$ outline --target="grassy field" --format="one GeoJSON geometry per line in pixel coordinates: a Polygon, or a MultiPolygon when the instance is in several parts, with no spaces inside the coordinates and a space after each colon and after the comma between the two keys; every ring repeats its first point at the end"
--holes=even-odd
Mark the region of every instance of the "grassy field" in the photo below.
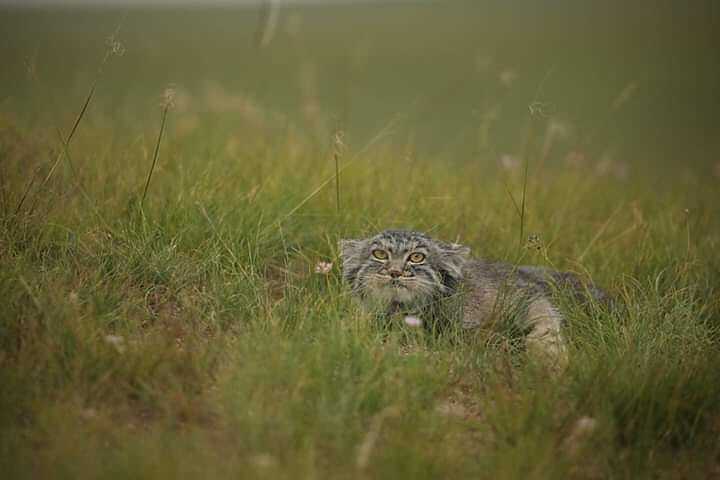
{"type": "Polygon", "coordinates": [[[717,478],[720,474],[720,241],[718,107],[720,74],[712,39],[718,9],[624,7],[623,15],[609,5],[508,8],[501,2],[282,9],[276,31],[262,47],[262,15],[256,10],[1,10],[0,179],[0,465],[4,478],[717,478]],[[469,245],[476,256],[576,270],[604,286],[626,306],[616,311],[587,311],[567,301],[570,364],[562,375],[552,375],[525,356],[521,337],[491,328],[473,335],[434,335],[403,325],[381,329],[355,306],[339,279],[337,241],[392,227],[414,228],[469,245]],[[329,273],[315,273],[318,262],[333,262],[329,273]]]}

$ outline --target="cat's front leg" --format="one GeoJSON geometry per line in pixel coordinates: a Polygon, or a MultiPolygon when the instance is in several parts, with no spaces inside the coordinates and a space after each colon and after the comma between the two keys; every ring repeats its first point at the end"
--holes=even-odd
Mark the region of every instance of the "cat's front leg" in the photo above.
{"type": "Polygon", "coordinates": [[[526,338],[527,350],[535,357],[553,367],[562,369],[567,365],[568,359],[567,344],[562,329],[563,317],[547,298],[538,297],[530,301],[528,306],[527,321],[530,331],[526,338]]]}

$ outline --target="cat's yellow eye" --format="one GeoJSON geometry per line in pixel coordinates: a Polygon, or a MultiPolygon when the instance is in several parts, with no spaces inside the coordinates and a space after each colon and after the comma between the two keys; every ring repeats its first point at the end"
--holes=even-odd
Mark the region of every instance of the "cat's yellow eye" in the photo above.
{"type": "Polygon", "coordinates": [[[420,263],[424,261],[426,256],[422,253],[418,252],[414,252],[407,258],[413,263],[420,263]]]}
{"type": "Polygon", "coordinates": [[[385,251],[380,249],[376,249],[372,251],[373,258],[374,257],[379,260],[384,260],[388,259],[388,253],[385,251]]]}

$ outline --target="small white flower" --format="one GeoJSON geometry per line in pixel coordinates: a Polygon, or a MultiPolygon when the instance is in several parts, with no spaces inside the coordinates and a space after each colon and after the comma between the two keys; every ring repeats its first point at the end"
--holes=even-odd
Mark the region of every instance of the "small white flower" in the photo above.
{"type": "Polygon", "coordinates": [[[618,179],[625,180],[628,178],[628,167],[626,163],[618,161],[608,154],[604,154],[594,168],[597,176],[613,176],[618,179]]]}
{"type": "Polygon", "coordinates": [[[331,270],[333,266],[332,262],[319,261],[316,265],[314,271],[317,274],[327,275],[331,270]]]}
{"type": "Polygon", "coordinates": [[[125,349],[125,341],[124,337],[117,335],[107,335],[103,338],[107,343],[111,345],[116,349],[118,353],[124,353],[125,349]]]}
{"type": "Polygon", "coordinates": [[[80,411],[80,415],[83,419],[88,420],[93,420],[97,418],[98,417],[98,413],[95,409],[91,408],[87,408],[80,411]]]}
{"type": "Polygon", "coordinates": [[[563,122],[556,120],[551,120],[548,124],[547,128],[548,130],[548,134],[553,136],[559,139],[564,139],[568,138],[571,132],[569,125],[563,122]]]}
{"type": "Polygon", "coordinates": [[[515,81],[518,77],[518,74],[514,70],[510,69],[506,69],[499,74],[498,78],[501,84],[506,87],[510,87],[515,81]]]}
{"type": "Polygon", "coordinates": [[[409,326],[412,327],[418,327],[422,326],[422,320],[419,318],[415,316],[405,316],[404,319],[404,323],[409,326]]]}
{"type": "Polygon", "coordinates": [[[521,167],[521,161],[516,157],[512,155],[508,154],[503,154],[500,158],[500,164],[503,169],[510,171],[516,170],[521,167]]]}
{"type": "Polygon", "coordinates": [[[250,460],[255,466],[262,468],[269,468],[274,466],[277,464],[277,460],[271,455],[266,453],[260,453],[251,457],[250,460]]]}
{"type": "Polygon", "coordinates": [[[565,450],[571,455],[575,455],[581,451],[582,447],[586,444],[588,440],[596,430],[598,426],[597,420],[591,417],[583,416],[575,422],[569,434],[563,442],[565,450]]]}

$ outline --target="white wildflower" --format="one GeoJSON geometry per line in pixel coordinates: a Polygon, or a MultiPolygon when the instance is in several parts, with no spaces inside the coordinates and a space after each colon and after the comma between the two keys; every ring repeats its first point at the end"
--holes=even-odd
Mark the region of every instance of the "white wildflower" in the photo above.
{"type": "Polygon", "coordinates": [[[596,430],[598,426],[597,420],[591,417],[583,416],[576,421],[568,435],[563,442],[565,450],[571,455],[579,453],[588,440],[596,430]]]}
{"type": "Polygon", "coordinates": [[[124,353],[125,349],[125,341],[124,337],[117,335],[106,335],[104,338],[105,342],[111,345],[115,348],[118,353],[124,353]]]}
{"type": "Polygon", "coordinates": [[[518,76],[518,75],[514,70],[510,69],[506,69],[500,73],[498,77],[501,84],[506,87],[510,87],[514,83],[518,76]]]}
{"type": "Polygon", "coordinates": [[[331,270],[333,266],[332,262],[319,261],[315,266],[314,272],[317,274],[328,275],[331,270]]]}
{"type": "Polygon", "coordinates": [[[404,319],[404,323],[409,326],[412,327],[418,327],[422,326],[422,320],[419,318],[415,316],[405,316],[404,319]]]}
{"type": "Polygon", "coordinates": [[[515,156],[508,154],[503,154],[500,158],[500,164],[502,168],[509,171],[513,171],[519,169],[521,165],[520,159],[515,156]]]}

